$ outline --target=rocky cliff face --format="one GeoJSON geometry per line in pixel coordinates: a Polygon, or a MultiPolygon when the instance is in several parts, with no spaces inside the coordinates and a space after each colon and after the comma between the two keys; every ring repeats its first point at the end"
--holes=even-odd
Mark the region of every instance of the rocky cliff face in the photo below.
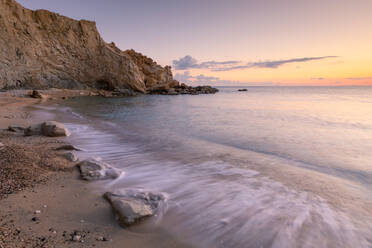
{"type": "Polygon", "coordinates": [[[170,67],[162,67],[152,60],[132,50],[122,51],[113,44],[107,44],[101,37],[94,22],[83,20],[78,21],[44,10],[32,11],[24,8],[14,0],[0,0],[0,88],[78,88],[121,89],[129,89],[144,93],[158,87],[169,87],[178,86],[178,82],[173,79],[170,67]]]}

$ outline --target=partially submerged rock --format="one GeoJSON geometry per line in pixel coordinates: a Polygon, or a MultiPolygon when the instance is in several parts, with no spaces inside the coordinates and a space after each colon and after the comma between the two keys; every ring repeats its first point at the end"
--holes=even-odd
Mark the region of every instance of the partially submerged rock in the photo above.
{"type": "Polygon", "coordinates": [[[238,91],[242,92],[249,91],[247,89],[238,89],[238,91]]]}
{"type": "Polygon", "coordinates": [[[42,123],[41,128],[42,134],[46,136],[53,137],[69,136],[70,134],[70,133],[66,127],[61,123],[53,121],[49,121],[42,123]]]}
{"type": "Polygon", "coordinates": [[[83,150],[72,145],[68,144],[69,145],[63,145],[59,147],[55,148],[55,150],[59,151],[63,150],[70,151],[81,151],[83,150]]]}
{"type": "Polygon", "coordinates": [[[0,142],[0,150],[4,149],[5,145],[4,144],[0,142]]]}
{"type": "Polygon", "coordinates": [[[8,127],[8,131],[15,132],[24,132],[25,128],[26,127],[15,125],[11,125],[8,127]]]}
{"type": "Polygon", "coordinates": [[[167,196],[165,193],[157,193],[145,191],[137,189],[131,189],[113,193],[109,192],[104,194],[104,198],[110,203],[114,212],[118,216],[119,224],[125,227],[132,225],[144,219],[155,215],[159,210],[164,210],[166,206],[167,196]]]}
{"type": "Polygon", "coordinates": [[[183,94],[181,95],[188,94],[194,95],[205,94],[214,94],[218,92],[219,90],[210,86],[196,86],[198,87],[186,86],[188,85],[182,83],[181,85],[176,85],[172,88],[169,87],[159,86],[153,88],[147,92],[151,94],[172,95],[178,95],[183,94]]]}
{"type": "Polygon", "coordinates": [[[108,164],[104,162],[93,159],[89,159],[91,160],[85,160],[77,164],[80,170],[81,176],[82,179],[90,181],[97,180],[114,179],[119,177],[122,173],[122,172],[112,167],[108,164]]]}

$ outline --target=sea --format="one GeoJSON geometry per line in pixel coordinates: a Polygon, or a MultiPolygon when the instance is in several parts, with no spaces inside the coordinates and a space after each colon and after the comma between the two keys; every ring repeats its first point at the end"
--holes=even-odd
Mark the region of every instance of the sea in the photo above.
{"type": "Polygon", "coordinates": [[[107,191],[134,188],[167,193],[168,199],[166,207],[153,218],[130,230],[134,232],[155,232],[161,229],[176,239],[195,247],[238,248],[335,247],[372,248],[372,87],[247,87],[245,92],[238,91],[239,87],[219,87],[220,92],[212,95],[143,95],[121,98],[82,97],[66,100],[54,106],[48,106],[73,133],[67,140],[85,150],[78,155],[83,158],[94,157],[102,160],[125,172],[125,176],[112,180],[92,183],[93,187],[107,191]]]}

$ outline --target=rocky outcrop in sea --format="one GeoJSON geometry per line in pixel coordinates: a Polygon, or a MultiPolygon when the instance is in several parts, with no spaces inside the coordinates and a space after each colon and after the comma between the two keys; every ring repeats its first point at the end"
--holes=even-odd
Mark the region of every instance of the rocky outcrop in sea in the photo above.
{"type": "Polygon", "coordinates": [[[178,87],[180,83],[173,78],[170,66],[162,67],[150,58],[132,50],[122,51],[113,43],[106,43],[99,34],[95,22],[84,20],[79,21],[45,10],[32,11],[23,7],[14,0],[0,0],[0,89],[26,88],[35,89],[61,88],[66,89],[99,89],[118,92],[118,94],[129,95],[133,92],[146,93],[150,92],[154,93],[160,87],[168,89],[178,87]]]}

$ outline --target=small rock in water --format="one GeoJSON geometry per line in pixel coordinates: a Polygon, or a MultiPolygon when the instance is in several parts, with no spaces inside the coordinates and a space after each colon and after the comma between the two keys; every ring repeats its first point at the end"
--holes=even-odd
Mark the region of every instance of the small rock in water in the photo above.
{"type": "Polygon", "coordinates": [[[148,217],[153,216],[162,208],[165,209],[165,205],[167,200],[167,197],[165,193],[157,193],[149,192],[141,190],[133,189],[128,190],[120,191],[118,193],[114,193],[108,192],[104,194],[104,198],[109,201],[111,205],[113,210],[117,215],[120,224],[125,227],[132,225],[148,217]]]}
{"type": "Polygon", "coordinates": [[[6,146],[4,144],[0,142],[0,150],[1,150],[6,146]]]}
{"type": "Polygon", "coordinates": [[[119,177],[122,173],[122,172],[112,167],[106,163],[92,159],[88,160],[85,160],[76,165],[80,168],[81,177],[82,179],[90,181],[95,180],[114,179],[119,177]]]}
{"type": "Polygon", "coordinates": [[[41,210],[35,210],[34,214],[35,213],[36,214],[40,214],[41,212],[41,210]]]}

